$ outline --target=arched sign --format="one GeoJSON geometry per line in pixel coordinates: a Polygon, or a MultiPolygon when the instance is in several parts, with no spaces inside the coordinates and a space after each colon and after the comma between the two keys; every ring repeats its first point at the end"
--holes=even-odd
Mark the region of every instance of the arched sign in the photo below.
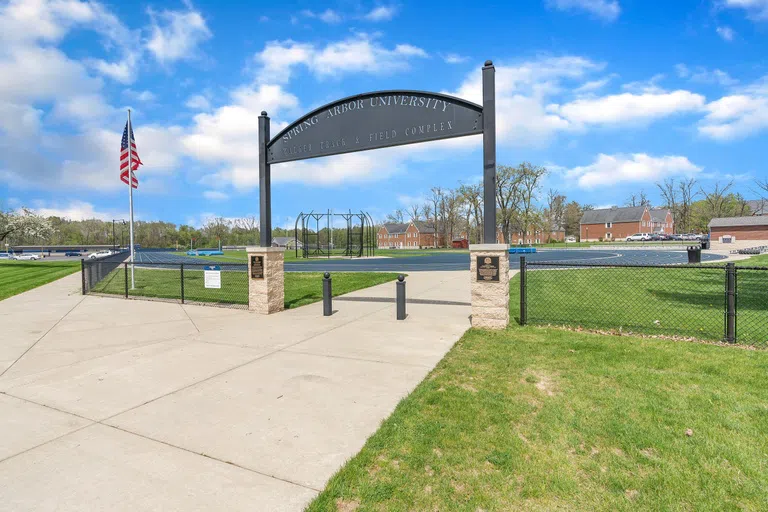
{"type": "Polygon", "coordinates": [[[342,99],[320,107],[298,119],[270,139],[270,120],[265,111],[259,118],[260,215],[260,241],[263,248],[271,245],[271,165],[305,159],[471,135],[483,134],[484,186],[484,243],[496,243],[495,167],[495,69],[491,61],[487,61],[482,69],[483,106],[462,99],[438,93],[404,90],[372,92],[342,99]]]}
{"type": "Polygon", "coordinates": [[[479,134],[483,132],[483,108],[479,105],[451,96],[426,92],[397,90],[368,93],[342,99],[316,109],[287,127],[274,137],[267,145],[267,162],[271,164],[296,160],[463,136],[479,134]]]}

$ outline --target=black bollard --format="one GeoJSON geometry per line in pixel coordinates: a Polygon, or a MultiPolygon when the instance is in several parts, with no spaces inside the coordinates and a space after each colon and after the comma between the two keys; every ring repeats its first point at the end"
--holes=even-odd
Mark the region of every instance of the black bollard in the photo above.
{"type": "Polygon", "coordinates": [[[396,308],[397,320],[404,320],[406,317],[406,290],[405,286],[404,275],[398,275],[396,286],[396,308]]]}
{"type": "Polygon", "coordinates": [[[332,316],[332,280],[331,276],[329,272],[325,272],[323,280],[323,316],[332,316]]]}

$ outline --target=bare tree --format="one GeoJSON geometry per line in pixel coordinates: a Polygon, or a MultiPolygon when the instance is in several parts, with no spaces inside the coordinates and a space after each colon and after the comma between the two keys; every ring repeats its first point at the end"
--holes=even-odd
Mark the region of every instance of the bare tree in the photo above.
{"type": "Polygon", "coordinates": [[[686,180],[681,181],[678,185],[681,194],[680,197],[680,212],[679,217],[680,227],[675,229],[679,233],[685,233],[689,232],[692,223],[691,219],[692,213],[692,204],[694,199],[698,196],[699,192],[694,190],[697,185],[695,178],[689,178],[686,180]]]}
{"type": "Polygon", "coordinates": [[[421,217],[423,210],[421,206],[417,204],[412,204],[408,209],[408,213],[410,220],[414,222],[421,220],[421,217]]]}
{"type": "Polygon", "coordinates": [[[403,210],[399,208],[386,215],[386,222],[391,223],[403,223],[405,216],[403,210]]]}
{"type": "Polygon", "coordinates": [[[523,229],[517,221],[517,214],[521,200],[520,177],[517,168],[501,165],[497,166],[496,183],[497,221],[499,225],[500,223],[505,242],[510,242],[513,224],[517,230],[523,229]]]}
{"type": "Polygon", "coordinates": [[[643,189],[637,194],[634,193],[629,196],[625,203],[625,206],[632,207],[651,207],[651,203],[643,189]]]}
{"type": "Polygon", "coordinates": [[[550,232],[564,226],[564,221],[566,202],[566,197],[562,195],[556,190],[550,189],[547,195],[547,218],[549,226],[547,228],[547,236],[549,236],[550,232]]]}
{"type": "Polygon", "coordinates": [[[534,203],[538,198],[538,194],[542,180],[548,171],[545,167],[533,165],[527,162],[523,162],[518,168],[518,172],[520,175],[520,216],[524,230],[528,230],[529,226],[540,223],[538,218],[539,213],[534,203]]]}
{"type": "Polygon", "coordinates": [[[443,190],[439,187],[433,187],[431,190],[432,195],[430,199],[433,218],[433,227],[435,232],[434,237],[434,247],[437,248],[438,246],[439,220],[442,216],[441,208],[443,205],[443,190]]]}
{"type": "Polygon", "coordinates": [[[483,229],[482,223],[483,221],[483,191],[480,184],[474,185],[460,185],[459,192],[467,206],[467,237],[470,242],[472,239],[472,225],[470,222],[470,217],[474,218],[475,232],[475,243],[480,243],[479,233],[482,233],[483,229]]]}
{"type": "Polygon", "coordinates": [[[733,181],[731,181],[723,187],[720,186],[719,182],[715,184],[715,188],[712,192],[708,193],[701,188],[700,191],[703,195],[708,208],[708,214],[713,218],[722,217],[727,196],[726,193],[733,187],[733,181]]]}

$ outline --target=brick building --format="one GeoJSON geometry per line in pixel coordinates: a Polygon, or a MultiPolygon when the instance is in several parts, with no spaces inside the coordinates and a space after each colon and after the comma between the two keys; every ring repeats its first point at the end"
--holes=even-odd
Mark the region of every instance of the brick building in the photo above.
{"type": "Polygon", "coordinates": [[[715,218],[710,221],[709,225],[710,237],[712,248],[727,249],[738,249],[757,246],[768,245],[768,216],[764,215],[754,215],[753,216],[722,218],[715,218]]]}
{"type": "Polygon", "coordinates": [[[647,233],[670,234],[674,233],[674,221],[671,212],[666,209],[653,209],[642,207],[615,207],[585,211],[580,222],[580,241],[619,240],[636,233],[647,233]]]}
{"type": "Polygon", "coordinates": [[[531,225],[525,232],[519,231],[512,231],[510,238],[511,238],[510,245],[521,245],[544,244],[553,241],[563,242],[565,239],[565,229],[562,227],[557,227],[549,232],[533,225],[531,225]]]}
{"type": "Polygon", "coordinates": [[[436,235],[434,227],[423,221],[414,221],[407,223],[385,223],[379,229],[377,235],[377,244],[378,248],[409,248],[411,249],[423,247],[442,247],[446,245],[442,235],[436,235]]]}

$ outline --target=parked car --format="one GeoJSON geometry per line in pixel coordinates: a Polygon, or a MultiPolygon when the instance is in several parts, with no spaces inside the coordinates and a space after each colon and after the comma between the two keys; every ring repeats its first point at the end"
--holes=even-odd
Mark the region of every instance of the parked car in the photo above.
{"type": "Polygon", "coordinates": [[[65,253],[65,257],[79,257],[83,254],[79,251],[66,251],[65,253]]]}
{"type": "Polygon", "coordinates": [[[659,235],[661,241],[667,241],[672,240],[672,236],[668,234],[663,233],[659,235]]]}
{"type": "Polygon", "coordinates": [[[14,255],[9,258],[13,260],[24,261],[34,261],[40,258],[39,257],[39,256],[35,254],[21,254],[17,255],[14,255]]]}
{"type": "Polygon", "coordinates": [[[637,233],[626,237],[626,241],[628,242],[637,241],[649,241],[651,240],[651,236],[647,233],[637,233]]]}
{"type": "Polygon", "coordinates": [[[108,250],[103,250],[93,253],[88,256],[88,259],[93,260],[99,259],[102,258],[112,255],[112,251],[108,250]]]}
{"type": "Polygon", "coordinates": [[[682,241],[683,239],[681,234],[671,234],[669,239],[675,241],[682,241]]]}
{"type": "Polygon", "coordinates": [[[6,252],[0,252],[0,259],[10,259],[10,254],[6,252]]]}
{"type": "Polygon", "coordinates": [[[574,236],[569,236],[565,238],[565,243],[575,243],[576,241],[576,237],[574,236]]]}
{"type": "Polygon", "coordinates": [[[660,235],[657,233],[653,233],[651,234],[650,235],[650,239],[653,241],[658,241],[662,240],[661,235],[660,235]]]}

